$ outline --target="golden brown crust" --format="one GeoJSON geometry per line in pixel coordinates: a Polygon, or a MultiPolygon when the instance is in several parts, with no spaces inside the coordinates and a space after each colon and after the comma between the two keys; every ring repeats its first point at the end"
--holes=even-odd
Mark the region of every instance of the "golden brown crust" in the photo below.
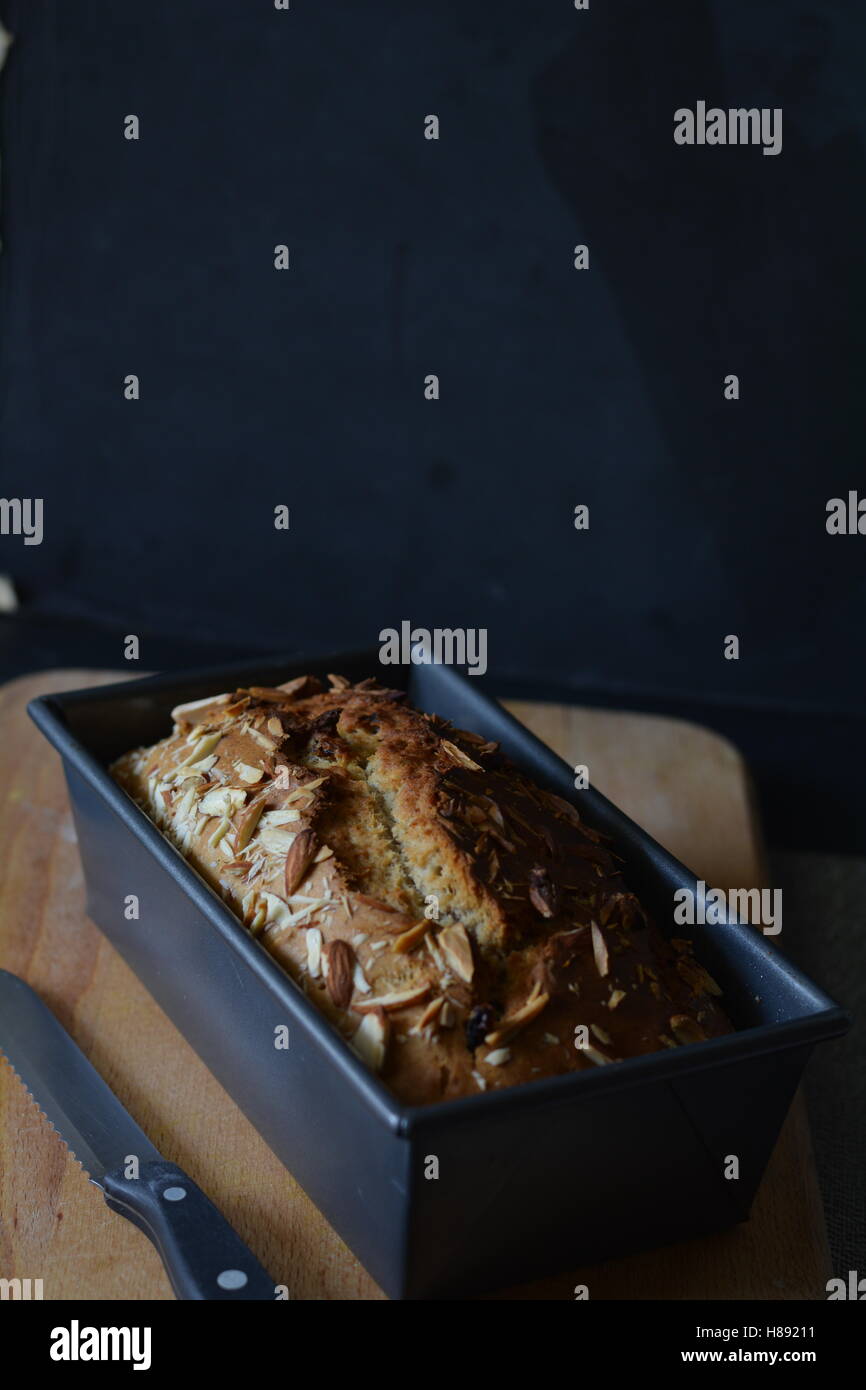
{"type": "Polygon", "coordinates": [[[732,1031],[714,996],[719,989],[691,956],[688,942],[666,943],[623,882],[614,855],[568,803],[536,787],[486,740],[405,706],[402,693],[333,676],[326,691],[314,677],[301,677],[278,688],[254,687],[176,708],[174,733],[153,748],[129,752],[112,767],[113,774],[404,1103],[421,1104],[594,1066],[732,1031]]]}

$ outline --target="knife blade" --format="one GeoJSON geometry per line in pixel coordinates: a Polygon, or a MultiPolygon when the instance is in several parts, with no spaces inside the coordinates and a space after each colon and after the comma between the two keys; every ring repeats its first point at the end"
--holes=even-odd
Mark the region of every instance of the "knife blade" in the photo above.
{"type": "Polygon", "coordinates": [[[163,1158],[47,1006],[23,979],[0,969],[0,1049],[38,1107],[97,1186],[102,1189],[108,1208],[125,1216],[147,1235],[159,1252],[177,1297],[186,1300],[274,1300],[275,1284],[213,1204],[182,1169],[163,1158]]]}

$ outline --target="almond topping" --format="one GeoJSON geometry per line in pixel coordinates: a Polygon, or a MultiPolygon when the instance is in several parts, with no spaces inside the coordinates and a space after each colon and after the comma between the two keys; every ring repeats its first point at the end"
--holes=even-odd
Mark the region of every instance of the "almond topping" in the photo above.
{"type": "Polygon", "coordinates": [[[380,1072],[384,1065],[390,1031],[390,1027],[384,1010],[379,1009],[365,1015],[353,1037],[352,1044],[358,1055],[373,1071],[380,1072]]]}
{"type": "Polygon", "coordinates": [[[216,847],[232,825],[228,816],[223,816],[213,833],[208,841],[209,847],[216,847]]]}
{"type": "Polygon", "coordinates": [[[482,1060],[486,1064],[492,1066],[500,1066],[510,1061],[511,1057],[510,1049],[506,1048],[499,1048],[487,1054],[482,1060]]]}
{"type": "MultiPolygon", "coordinates": [[[[366,1013],[377,1008],[390,1012],[399,1010],[421,1002],[430,993],[430,984],[424,984],[413,988],[357,1001],[353,1006],[356,1012],[366,1013]]],[[[443,998],[439,1003],[439,1007],[445,1002],[443,998]]],[[[426,1018],[429,1008],[422,1017],[426,1018]]],[[[423,1025],[419,1022],[419,1028],[423,1025]]]]}
{"type": "Polygon", "coordinates": [[[274,703],[283,703],[285,696],[285,692],[281,689],[273,687],[262,687],[254,686],[248,688],[247,693],[258,701],[274,703]]]}
{"type": "Polygon", "coordinates": [[[669,1019],[671,1031],[678,1042],[682,1044],[686,1044],[706,1040],[706,1035],[697,1023],[688,1015],[674,1015],[669,1019]]]}
{"type": "Polygon", "coordinates": [[[291,897],[297,890],[306,877],[313,862],[317,849],[317,839],[313,830],[308,828],[298,832],[286,854],[284,881],[286,896],[291,897]]]}
{"type": "Polygon", "coordinates": [[[443,749],[454,762],[459,765],[475,771],[483,771],[483,769],[451,741],[442,739],[440,743],[440,748],[443,749]]]}
{"type": "Polygon", "coordinates": [[[342,1009],[347,1008],[353,996],[354,953],[350,945],[344,940],[338,939],[328,943],[323,949],[323,955],[327,963],[327,985],[329,994],[335,1006],[342,1009]]]}
{"type": "Polygon", "coordinates": [[[306,930],[307,966],[310,976],[318,979],[320,975],[322,940],[322,934],[318,928],[313,927],[306,930]]]}
{"type": "Polygon", "coordinates": [[[532,997],[515,1013],[503,1019],[497,1029],[486,1035],[484,1041],[488,1046],[496,1047],[509,1041],[529,1023],[539,1015],[549,1002],[549,995],[545,993],[533,993],[532,997]]]}
{"type": "Polygon", "coordinates": [[[262,768],[258,768],[243,762],[239,762],[234,765],[241,780],[248,784],[252,785],[258,783],[262,778],[264,773],[262,768]]]}
{"type": "Polygon", "coordinates": [[[403,932],[394,939],[393,946],[394,951],[401,954],[409,952],[422,940],[430,926],[430,921],[425,918],[403,932]]]}
{"type": "Polygon", "coordinates": [[[353,988],[362,994],[370,994],[371,987],[365,976],[362,968],[360,964],[356,962],[353,973],[353,988]]]}
{"type": "Polygon", "coordinates": [[[587,1056],[595,1065],[600,1066],[607,1064],[611,1059],[605,1056],[591,1045],[587,1045],[580,1049],[582,1055],[587,1056]]]}
{"type": "Polygon", "coordinates": [[[264,801],[253,801],[240,818],[235,832],[234,843],[234,848],[237,853],[246,847],[254,832],[264,809],[264,801]]]}
{"type": "Polygon", "coordinates": [[[439,996],[431,1001],[427,1006],[417,1024],[412,1031],[419,1034],[426,1027],[433,1022],[440,1013],[447,1001],[444,996],[439,996]]]}
{"type": "Polygon", "coordinates": [[[191,752],[179,763],[177,767],[185,767],[205,758],[212,753],[222,739],[222,731],[205,735],[196,741],[191,752]]]}
{"type": "Polygon", "coordinates": [[[246,798],[246,793],[240,789],[224,787],[217,787],[208,791],[200,800],[198,809],[200,814],[226,816],[232,815],[233,811],[243,806],[246,798]]]}
{"type": "Polygon", "coordinates": [[[231,699],[231,694],[225,693],[217,696],[180,704],[174,707],[171,712],[171,719],[177,723],[186,722],[184,717],[188,714],[211,705],[220,706],[228,704],[231,699]]]}
{"type": "Polygon", "coordinates": [[[255,728],[251,727],[249,731],[252,738],[268,751],[272,752],[276,751],[276,745],[273,740],[255,728]]]}
{"type": "Polygon", "coordinates": [[[549,919],[555,915],[557,908],[557,893],[556,888],[544,866],[536,865],[531,869],[529,877],[529,898],[533,906],[542,917],[549,919]]]}
{"type": "Polygon", "coordinates": [[[625,992],[619,988],[612,991],[607,1005],[610,1010],[614,1010],[625,996],[625,992]]]}
{"type": "Polygon", "coordinates": [[[441,948],[447,963],[458,977],[467,983],[471,983],[474,973],[474,963],[470,941],[462,924],[444,928],[438,935],[437,943],[441,948]]]}
{"type": "Polygon", "coordinates": [[[313,863],[321,863],[333,856],[334,851],[329,845],[322,845],[314,856],[313,863]]]}
{"type": "Polygon", "coordinates": [[[331,689],[335,691],[343,691],[349,688],[351,683],[344,676],[328,673],[327,678],[331,685],[331,689]]]}
{"type": "Polygon", "coordinates": [[[283,696],[287,696],[290,699],[305,688],[308,684],[312,685],[313,683],[310,677],[306,675],[302,675],[279,685],[277,688],[283,696]]]}
{"type": "Polygon", "coordinates": [[[595,963],[599,974],[603,977],[607,975],[609,967],[609,956],[607,946],[601,931],[597,924],[593,921],[591,925],[592,944],[595,963]]]}

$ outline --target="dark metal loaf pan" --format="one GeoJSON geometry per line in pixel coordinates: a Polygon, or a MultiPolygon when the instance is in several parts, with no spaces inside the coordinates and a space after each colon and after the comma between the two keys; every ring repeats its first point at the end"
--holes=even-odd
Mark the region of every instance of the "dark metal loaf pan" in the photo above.
{"type": "MultiPolygon", "coordinates": [[[[292,981],[105,771],[115,756],[167,734],[173,705],[245,684],[276,684],[304,671],[338,671],[357,680],[379,671],[376,651],[310,661],[273,658],[220,670],[158,677],[36,699],[29,713],[63,758],[87,882],[89,913],[383,1289],[394,1298],[433,1298],[493,1289],[625,1253],[701,1235],[745,1219],[808,1057],[816,1043],[844,1032],[848,1017],[752,927],[736,924],[691,929],[698,957],[721,983],[737,1034],[582,1072],[421,1108],[402,1107],[364,1066],[292,981]],[[132,892],[140,899],[140,921],[126,921],[123,900],[132,892]],[[274,1049],[274,1027],[289,1024],[290,1047],[274,1049]],[[740,1179],[725,1179],[726,1156],[739,1156],[740,1179]],[[426,1159],[438,1156],[438,1179],[425,1178],[426,1159]]],[[[387,684],[406,686],[413,704],[493,739],[538,782],[574,802],[588,823],[613,836],[629,881],[665,932],[672,922],[674,890],[695,885],[695,877],[594,789],[575,793],[571,769],[465,677],[443,665],[385,669],[387,684]]]]}

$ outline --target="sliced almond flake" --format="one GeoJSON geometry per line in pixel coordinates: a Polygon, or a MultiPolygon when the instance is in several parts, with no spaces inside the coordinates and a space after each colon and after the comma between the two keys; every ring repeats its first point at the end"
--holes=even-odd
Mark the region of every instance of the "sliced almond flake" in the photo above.
{"type": "Polygon", "coordinates": [[[276,856],[285,855],[291,848],[296,838],[296,833],[275,827],[260,824],[257,841],[258,845],[269,854],[276,856]]]}
{"type": "Polygon", "coordinates": [[[231,827],[231,821],[228,816],[224,816],[219,822],[208,842],[210,848],[216,847],[231,827]]]}
{"type": "Polygon", "coordinates": [[[456,1010],[451,1000],[445,999],[442,1009],[439,1015],[439,1023],[442,1028],[450,1028],[454,1026],[457,1017],[456,1010]]]}
{"type": "Polygon", "coordinates": [[[471,1074],[481,1091],[485,1091],[487,1087],[487,1083],[486,1081],[477,1070],[473,1070],[471,1074]]]}
{"type": "Polygon", "coordinates": [[[603,977],[607,975],[609,968],[609,956],[607,946],[601,931],[596,922],[591,921],[591,931],[593,951],[596,966],[599,974],[603,977]]]}
{"type": "Polygon", "coordinates": [[[279,739],[283,736],[284,731],[280,720],[274,716],[268,719],[266,726],[270,734],[279,739]]]}
{"type": "Polygon", "coordinates": [[[396,991],[389,993],[354,1002],[352,1007],[358,1012],[365,1012],[371,1009],[380,1008],[390,1012],[405,1008],[421,1002],[431,990],[428,982],[419,986],[400,991],[396,991]]]}
{"type": "Polygon", "coordinates": [[[243,850],[247,845],[256,829],[264,808],[264,802],[257,803],[254,801],[245,811],[238,823],[234,838],[234,847],[236,852],[243,850]]]}
{"type": "Polygon", "coordinates": [[[483,771],[483,769],[451,741],[442,739],[439,746],[444,750],[453,761],[462,766],[475,771],[483,771]]]}
{"type": "Polygon", "coordinates": [[[261,901],[258,893],[253,891],[243,899],[242,908],[244,918],[252,934],[256,935],[263,927],[267,919],[267,905],[261,901]]]}
{"type": "Polygon", "coordinates": [[[590,1026],[591,1032],[596,1036],[601,1043],[607,1046],[612,1046],[612,1040],[610,1036],[603,1028],[593,1022],[590,1026]]]}
{"type": "Polygon", "coordinates": [[[485,1044],[495,1048],[509,1041],[540,1014],[549,1002],[549,994],[544,993],[533,995],[519,1010],[503,1019],[498,1028],[485,1036],[485,1044]]]}
{"type": "Polygon", "coordinates": [[[490,1066],[500,1066],[505,1064],[511,1060],[511,1050],[505,1046],[494,1050],[487,1054],[482,1060],[486,1064],[490,1066]]]}
{"type": "Polygon", "coordinates": [[[241,780],[248,784],[253,785],[259,782],[265,774],[263,768],[254,766],[244,762],[240,761],[235,763],[235,768],[241,780]]]}
{"type": "Polygon", "coordinates": [[[262,819],[263,826],[264,825],[277,827],[298,822],[301,818],[300,812],[292,808],[282,808],[264,812],[262,819]]]}
{"type": "Polygon", "coordinates": [[[197,738],[191,751],[177,766],[182,767],[195,764],[202,760],[212,753],[222,739],[222,732],[218,731],[197,738]]]}
{"type": "Polygon", "coordinates": [[[181,782],[192,776],[202,775],[212,769],[218,760],[216,754],[212,754],[193,764],[183,764],[170,775],[173,781],[181,782]]]}
{"type": "Polygon", "coordinates": [[[558,1037],[546,1031],[543,1035],[543,1041],[549,1045],[558,1045],[560,1041],[558,1037]]]}
{"type": "Polygon", "coordinates": [[[352,942],[353,946],[358,947],[367,941],[367,934],[363,932],[357,932],[352,938],[352,942]]]}
{"type": "Polygon", "coordinates": [[[322,933],[317,927],[311,927],[306,930],[307,966],[310,976],[319,979],[321,971],[321,961],[322,933]]]}
{"type": "Polygon", "coordinates": [[[396,953],[403,954],[409,952],[422,941],[431,924],[426,917],[398,935],[393,942],[393,948],[396,953]]]}
{"type": "Polygon", "coordinates": [[[272,739],[254,727],[250,727],[249,732],[250,736],[261,746],[270,752],[275,752],[277,746],[272,739]]]}
{"type": "Polygon", "coordinates": [[[277,686],[276,689],[285,694],[291,698],[305,687],[310,680],[310,676],[303,675],[292,679],[277,686]]]}
{"type": "Polygon", "coordinates": [[[579,1049],[582,1055],[587,1056],[595,1065],[600,1066],[609,1063],[611,1059],[605,1056],[594,1047],[588,1044],[579,1049]]]}
{"type": "Polygon", "coordinates": [[[673,1015],[669,1021],[670,1029],[678,1043],[687,1044],[706,1040],[706,1035],[698,1023],[688,1015],[673,1015]]]}
{"type": "Polygon", "coordinates": [[[390,1028],[386,1015],[382,1010],[365,1014],[352,1039],[352,1046],[361,1059],[376,1072],[381,1071],[385,1061],[390,1028]]]}
{"type": "Polygon", "coordinates": [[[667,1048],[676,1049],[677,1043],[666,1034],[659,1034],[658,1037],[660,1042],[662,1042],[667,1048]]]}
{"type": "Polygon", "coordinates": [[[424,944],[434,961],[439,971],[446,975],[449,973],[444,960],[436,945],[432,934],[429,933],[424,936],[424,944]]]}
{"type": "Polygon", "coordinates": [[[413,1034],[417,1034],[429,1027],[440,1013],[447,1002],[444,996],[438,996],[429,1003],[414,1028],[410,1030],[413,1034]]]}
{"type": "Polygon", "coordinates": [[[615,1009],[625,996],[625,992],[621,989],[615,989],[612,992],[607,1002],[607,1007],[611,1010],[615,1009]]]}
{"type": "Polygon", "coordinates": [[[324,862],[333,856],[334,852],[330,846],[326,845],[322,845],[314,857],[313,862],[318,863],[324,862]]]}
{"type": "Polygon", "coordinates": [[[194,785],[190,785],[183,793],[175,811],[175,818],[177,822],[184,822],[192,811],[198,796],[198,788],[194,785]]]}
{"type": "Polygon", "coordinates": [[[444,928],[438,935],[437,942],[448,964],[456,975],[466,983],[471,983],[474,973],[474,963],[470,941],[463,925],[455,925],[444,928]]]}
{"type": "Polygon", "coordinates": [[[388,941],[382,940],[377,940],[370,943],[370,949],[374,952],[378,952],[387,948],[389,944],[388,941]]]}
{"type": "Polygon", "coordinates": [[[266,926],[286,929],[296,924],[296,918],[284,901],[276,895],[263,890],[260,895],[261,900],[265,903],[267,911],[266,926]]]}
{"type": "Polygon", "coordinates": [[[370,994],[371,988],[360,965],[356,961],[353,972],[353,983],[354,989],[363,994],[370,994]]]}
{"type": "Polygon", "coordinates": [[[232,698],[228,692],[219,695],[180,704],[174,707],[171,712],[171,718],[175,723],[179,723],[184,715],[212,705],[219,706],[228,704],[232,698]]]}
{"type": "Polygon", "coordinates": [[[246,799],[246,793],[241,789],[225,787],[217,787],[208,791],[200,798],[198,809],[200,814],[211,816],[230,816],[234,810],[243,806],[246,799]]]}

